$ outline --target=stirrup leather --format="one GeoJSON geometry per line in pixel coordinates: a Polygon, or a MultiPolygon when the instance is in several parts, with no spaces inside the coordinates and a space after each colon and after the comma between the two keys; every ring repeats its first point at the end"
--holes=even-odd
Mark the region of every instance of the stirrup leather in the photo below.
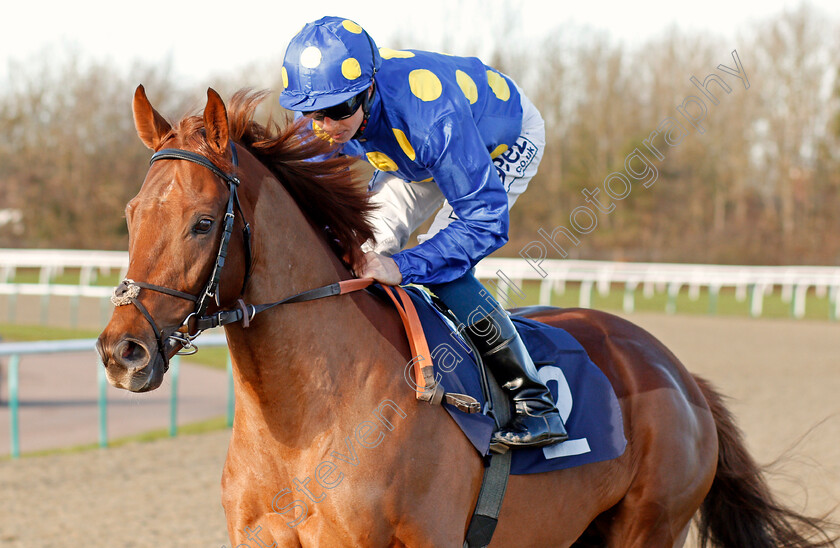
{"type": "Polygon", "coordinates": [[[398,286],[391,286],[381,285],[393,302],[403,322],[413,357],[412,361],[416,378],[415,395],[418,400],[425,401],[433,405],[439,405],[444,402],[454,406],[461,411],[467,413],[478,413],[481,409],[480,402],[471,396],[458,393],[446,393],[442,385],[435,380],[433,365],[420,366],[420,362],[432,364],[431,355],[421,322],[411,299],[405,290],[398,286]]]}

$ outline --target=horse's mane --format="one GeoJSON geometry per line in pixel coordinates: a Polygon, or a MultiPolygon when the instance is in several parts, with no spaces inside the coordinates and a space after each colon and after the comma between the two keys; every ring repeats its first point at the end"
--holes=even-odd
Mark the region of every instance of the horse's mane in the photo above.
{"type": "MultiPolygon", "coordinates": [[[[304,128],[303,122],[287,123],[282,127],[270,119],[265,127],[253,119],[257,107],[269,92],[244,89],[235,93],[228,104],[227,113],[230,139],[246,148],[277,177],[312,223],[326,232],[331,245],[337,248],[338,255],[349,262],[351,266],[358,266],[362,255],[360,245],[373,237],[373,229],[368,217],[374,206],[370,202],[366,188],[353,178],[352,168],[353,158],[336,155],[332,144],[304,128]]],[[[203,136],[204,121],[200,115],[183,118],[175,130],[184,142],[213,161],[223,170],[232,170],[231,162],[212,151],[203,136]]]]}

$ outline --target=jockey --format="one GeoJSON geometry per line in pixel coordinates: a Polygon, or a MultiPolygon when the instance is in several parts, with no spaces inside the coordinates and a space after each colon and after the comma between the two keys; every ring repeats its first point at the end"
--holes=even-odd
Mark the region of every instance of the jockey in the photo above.
{"type": "Polygon", "coordinates": [[[421,51],[378,49],[369,34],[353,21],[328,16],[304,26],[287,47],[282,70],[283,89],[279,101],[282,106],[310,119],[314,132],[336,144],[342,154],[366,157],[376,169],[369,183],[373,203],[380,205],[374,214],[375,242],[366,243],[365,264],[355,273],[361,278],[373,278],[384,284],[423,284],[439,297],[466,326],[485,363],[502,386],[511,393],[516,409],[512,420],[493,435],[493,442],[515,447],[537,447],[567,440],[566,430],[548,388],[539,379],[536,368],[506,312],[473,275],[473,265],[508,241],[508,210],[536,173],[544,144],[544,124],[539,112],[510,78],[474,59],[421,51]],[[411,234],[442,205],[430,228],[413,248],[402,250],[411,234]]]}

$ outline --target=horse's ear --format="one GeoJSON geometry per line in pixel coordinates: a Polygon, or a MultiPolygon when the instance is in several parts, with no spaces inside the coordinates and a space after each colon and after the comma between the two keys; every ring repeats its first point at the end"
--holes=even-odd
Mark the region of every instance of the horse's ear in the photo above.
{"type": "Polygon", "coordinates": [[[139,85],[135,91],[133,103],[133,112],[136,130],[142,142],[149,148],[156,151],[162,143],[163,136],[170,132],[171,128],[170,124],[152,107],[147,97],[143,86],[139,85]]]}
{"type": "Polygon", "coordinates": [[[229,137],[227,116],[225,106],[221,98],[217,92],[209,87],[207,91],[208,100],[204,112],[204,119],[206,139],[212,150],[219,154],[224,155],[228,146],[229,137]]]}

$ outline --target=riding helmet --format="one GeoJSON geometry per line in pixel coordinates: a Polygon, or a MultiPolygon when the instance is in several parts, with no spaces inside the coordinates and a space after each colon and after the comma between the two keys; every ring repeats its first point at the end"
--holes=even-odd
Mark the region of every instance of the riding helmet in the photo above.
{"type": "Polygon", "coordinates": [[[360,93],[370,85],[381,63],[381,57],[373,40],[362,27],[350,20],[336,17],[325,17],[314,22],[306,24],[300,32],[293,37],[286,50],[282,71],[284,90],[280,93],[279,102],[284,108],[297,111],[314,111],[334,106],[360,93]]]}

